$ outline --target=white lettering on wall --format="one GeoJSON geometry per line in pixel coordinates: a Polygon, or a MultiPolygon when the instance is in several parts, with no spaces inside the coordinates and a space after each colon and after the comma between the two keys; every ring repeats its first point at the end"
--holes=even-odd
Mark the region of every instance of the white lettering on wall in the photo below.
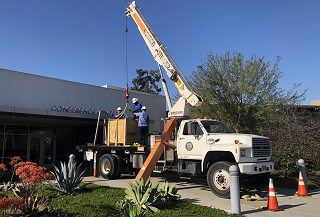
{"type": "MultiPolygon", "coordinates": [[[[75,113],[86,114],[97,115],[98,112],[96,110],[92,109],[80,108],[72,107],[68,107],[52,105],[51,107],[51,111],[60,112],[75,113]]],[[[107,116],[112,116],[116,113],[115,112],[111,111],[105,111],[107,116]]]]}

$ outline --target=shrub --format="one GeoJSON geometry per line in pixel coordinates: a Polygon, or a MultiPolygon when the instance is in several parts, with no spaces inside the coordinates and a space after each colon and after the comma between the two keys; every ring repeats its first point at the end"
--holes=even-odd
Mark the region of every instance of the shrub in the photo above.
{"type": "Polygon", "coordinates": [[[177,201],[181,196],[177,194],[178,190],[173,186],[169,187],[168,181],[165,183],[158,189],[159,184],[156,184],[153,188],[150,176],[146,182],[142,179],[137,178],[134,183],[129,183],[130,187],[125,190],[126,196],[125,194],[125,199],[115,203],[114,208],[119,211],[125,216],[144,216],[148,213],[158,212],[161,205],[169,204],[173,202],[173,201],[177,201]]]}
{"type": "Polygon", "coordinates": [[[268,119],[267,123],[260,130],[260,134],[270,138],[272,149],[272,160],[275,164],[275,168],[279,170],[286,169],[286,176],[289,170],[297,170],[296,163],[299,159],[304,159],[309,169],[318,170],[320,169],[320,145],[319,141],[320,137],[320,112],[311,115],[306,109],[302,109],[298,107],[292,106],[282,109],[280,109],[274,112],[274,117],[268,119]]]}
{"type": "Polygon", "coordinates": [[[32,215],[36,215],[45,213],[48,209],[46,202],[47,197],[43,193],[44,180],[53,179],[53,176],[49,173],[46,172],[46,168],[39,166],[35,163],[31,162],[21,162],[15,165],[16,171],[16,175],[18,175],[21,181],[21,185],[17,186],[12,189],[15,195],[20,199],[16,201],[14,205],[25,215],[29,216],[32,215]]]}
{"type": "Polygon", "coordinates": [[[160,184],[159,191],[160,200],[167,204],[171,204],[171,203],[175,202],[181,198],[181,196],[177,194],[178,190],[174,187],[174,185],[169,186],[169,184],[167,181],[161,185],[160,184]]]}
{"type": "Polygon", "coordinates": [[[55,171],[51,172],[55,178],[57,182],[58,183],[48,183],[55,189],[47,189],[54,192],[56,192],[59,196],[60,194],[71,195],[76,194],[79,189],[79,185],[82,181],[83,179],[82,177],[85,171],[85,168],[80,174],[80,168],[81,164],[77,167],[76,168],[76,164],[69,160],[68,165],[66,165],[65,161],[64,163],[60,162],[61,164],[61,171],[55,166],[54,165],[55,171]]]}

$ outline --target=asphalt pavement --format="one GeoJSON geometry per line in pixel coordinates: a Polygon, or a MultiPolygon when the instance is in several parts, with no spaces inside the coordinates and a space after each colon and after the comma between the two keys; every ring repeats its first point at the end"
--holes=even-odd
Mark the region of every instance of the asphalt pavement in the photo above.
{"type": "MultiPolygon", "coordinates": [[[[276,195],[279,207],[283,209],[285,210],[283,211],[274,212],[260,208],[267,206],[267,201],[247,201],[243,199],[240,200],[241,208],[241,214],[249,217],[274,216],[278,216],[285,217],[283,216],[298,217],[309,217],[320,216],[320,188],[313,190],[309,190],[310,197],[304,197],[294,196],[297,190],[290,189],[278,188],[275,186],[276,195]]],[[[229,213],[231,212],[231,205],[229,199],[223,199],[216,196],[211,192],[207,184],[206,179],[198,178],[182,179],[176,174],[152,173],[151,178],[153,185],[163,182],[167,180],[171,185],[173,184],[179,191],[177,193],[181,195],[181,199],[186,200],[192,203],[204,206],[212,207],[224,210],[229,213]]],[[[100,177],[93,177],[91,174],[87,173],[84,178],[84,182],[92,183],[100,185],[104,185],[112,187],[116,187],[125,188],[129,187],[129,182],[133,182],[135,177],[134,175],[123,174],[119,179],[113,180],[105,180],[100,177]]],[[[250,191],[249,193],[253,195],[256,193],[268,194],[268,187],[260,192],[250,191]]]]}

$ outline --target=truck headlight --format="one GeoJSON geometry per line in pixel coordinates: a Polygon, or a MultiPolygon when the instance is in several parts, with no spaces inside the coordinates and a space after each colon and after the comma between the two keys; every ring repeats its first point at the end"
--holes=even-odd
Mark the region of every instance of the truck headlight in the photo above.
{"type": "Polygon", "coordinates": [[[240,150],[240,155],[243,156],[245,156],[245,150],[243,149],[240,150]]]}

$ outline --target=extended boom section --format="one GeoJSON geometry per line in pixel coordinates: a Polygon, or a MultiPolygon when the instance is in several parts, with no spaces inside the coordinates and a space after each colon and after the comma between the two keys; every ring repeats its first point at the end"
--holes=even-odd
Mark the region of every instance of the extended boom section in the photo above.
{"type": "Polygon", "coordinates": [[[170,110],[168,115],[169,117],[178,116],[189,116],[190,106],[199,106],[203,104],[202,98],[195,93],[191,88],[186,80],[164,47],[138,8],[134,0],[127,9],[126,14],[128,17],[132,17],[137,25],[140,32],[154,58],[160,65],[164,67],[167,73],[168,78],[172,80],[181,95],[182,99],[177,102],[175,106],[170,110]]]}

